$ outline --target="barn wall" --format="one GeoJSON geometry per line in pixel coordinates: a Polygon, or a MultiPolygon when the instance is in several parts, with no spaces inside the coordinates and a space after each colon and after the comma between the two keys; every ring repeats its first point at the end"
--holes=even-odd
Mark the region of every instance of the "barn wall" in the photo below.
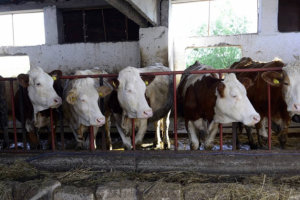
{"type": "Polygon", "coordinates": [[[230,45],[228,46],[240,46],[242,50],[242,56],[246,56],[261,61],[269,61],[277,57],[281,58],[285,63],[294,62],[300,58],[300,33],[280,33],[277,28],[278,10],[278,0],[260,0],[259,26],[259,32],[255,34],[249,34],[226,36],[199,37],[181,38],[174,38],[174,62],[175,70],[181,70],[185,69],[185,49],[190,48],[218,46],[230,45]]]}

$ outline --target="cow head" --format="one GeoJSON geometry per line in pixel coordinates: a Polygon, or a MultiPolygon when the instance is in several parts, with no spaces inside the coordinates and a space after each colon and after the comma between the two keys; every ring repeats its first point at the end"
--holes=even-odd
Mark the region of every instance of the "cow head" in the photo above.
{"type": "Polygon", "coordinates": [[[24,87],[28,87],[28,95],[32,104],[34,109],[34,113],[35,113],[51,108],[55,108],[59,107],[62,103],[62,99],[57,94],[53,87],[54,81],[58,81],[63,73],[59,70],[56,70],[50,73],[51,75],[48,74],[43,71],[40,67],[35,67],[37,68],[30,69],[27,74],[22,74],[18,75],[17,79],[19,83],[20,84],[24,87]]]}
{"type": "Polygon", "coordinates": [[[73,105],[73,107],[78,116],[79,123],[88,126],[96,126],[101,127],[105,122],[105,118],[101,112],[98,103],[99,97],[104,97],[110,93],[111,91],[110,87],[106,86],[101,86],[95,87],[96,83],[92,78],[85,78],[83,79],[74,80],[72,89],[69,92],[66,99],[69,104],[73,105]]]}
{"type": "Polygon", "coordinates": [[[299,64],[294,63],[296,64],[290,64],[283,68],[283,69],[282,73],[274,72],[273,71],[267,72],[262,73],[261,77],[269,84],[273,87],[281,87],[282,89],[282,93],[285,101],[287,105],[287,111],[292,115],[296,114],[300,114],[300,86],[299,88],[300,82],[299,76],[300,74],[300,68],[299,64]]]}
{"type": "Polygon", "coordinates": [[[251,126],[259,122],[260,120],[260,115],[257,113],[248,99],[245,86],[247,87],[251,85],[251,80],[246,78],[242,79],[243,84],[237,80],[235,74],[228,74],[222,82],[217,86],[216,93],[217,98],[215,108],[215,121],[222,123],[241,122],[246,125],[251,126]]]}
{"type": "Polygon", "coordinates": [[[120,71],[118,78],[113,78],[109,79],[109,83],[117,90],[118,96],[118,100],[123,110],[123,116],[127,116],[130,118],[142,118],[146,119],[152,117],[153,113],[151,108],[149,106],[145,97],[146,86],[151,83],[154,79],[156,75],[145,75],[141,76],[138,69],[132,67],[128,67],[120,71]]]}

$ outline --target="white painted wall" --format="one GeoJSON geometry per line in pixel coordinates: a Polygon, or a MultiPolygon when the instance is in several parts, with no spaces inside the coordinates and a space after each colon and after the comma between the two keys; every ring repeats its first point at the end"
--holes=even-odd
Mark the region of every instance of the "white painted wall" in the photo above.
{"type": "Polygon", "coordinates": [[[278,14],[278,0],[260,0],[261,10],[260,9],[259,29],[259,33],[255,34],[250,34],[226,36],[197,37],[174,38],[174,64],[175,70],[181,70],[185,69],[185,49],[190,48],[220,46],[228,45],[233,46],[241,46],[242,52],[242,56],[250,57],[255,60],[262,61],[269,61],[277,57],[281,58],[286,63],[293,62],[296,60],[300,59],[300,33],[282,33],[278,32],[277,24],[278,14]]]}
{"type": "Polygon", "coordinates": [[[140,67],[139,42],[118,42],[116,43],[81,43],[57,45],[43,45],[28,47],[0,47],[0,54],[4,55],[27,54],[30,59],[31,68],[37,66],[42,67],[45,71],[49,72],[55,69],[60,69],[66,74],[79,69],[86,69],[94,67],[98,67],[110,73],[114,73],[128,66],[140,67]]]}
{"type": "Polygon", "coordinates": [[[45,33],[45,38],[46,44],[58,44],[58,34],[57,17],[56,6],[48,6],[50,7],[46,7],[43,9],[44,15],[45,33]]]}

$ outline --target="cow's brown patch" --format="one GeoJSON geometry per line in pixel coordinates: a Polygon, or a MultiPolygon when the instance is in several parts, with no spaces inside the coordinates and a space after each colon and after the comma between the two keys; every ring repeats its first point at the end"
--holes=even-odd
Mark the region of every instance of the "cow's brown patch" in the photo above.
{"type": "Polygon", "coordinates": [[[246,77],[242,77],[244,78],[240,78],[239,81],[243,84],[246,89],[253,85],[253,83],[251,79],[246,77]]]}
{"type": "Polygon", "coordinates": [[[224,95],[224,91],[226,87],[224,83],[222,82],[221,81],[217,87],[217,90],[221,98],[222,98],[226,97],[224,95]]]}
{"type": "Polygon", "coordinates": [[[17,78],[18,81],[20,85],[22,85],[24,87],[28,87],[29,85],[29,75],[27,74],[19,74],[17,78]]]}

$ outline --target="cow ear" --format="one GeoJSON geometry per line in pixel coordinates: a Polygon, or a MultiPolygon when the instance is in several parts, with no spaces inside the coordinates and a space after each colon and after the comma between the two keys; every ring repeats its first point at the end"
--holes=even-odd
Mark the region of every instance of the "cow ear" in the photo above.
{"type": "Polygon", "coordinates": [[[18,81],[20,85],[22,85],[24,87],[28,87],[29,85],[29,75],[25,74],[19,74],[17,78],[18,81]]]}
{"type": "Polygon", "coordinates": [[[221,98],[224,98],[224,91],[226,87],[224,83],[222,82],[221,81],[217,87],[217,91],[219,94],[221,98]]]}
{"type": "Polygon", "coordinates": [[[261,74],[262,79],[266,82],[272,86],[279,87],[282,83],[282,75],[280,73],[272,71],[267,71],[269,72],[265,72],[261,74]]]}
{"type": "Polygon", "coordinates": [[[147,86],[155,79],[155,75],[151,74],[147,75],[149,74],[145,75],[141,75],[141,79],[144,81],[146,86],[147,86]]]}
{"type": "Polygon", "coordinates": [[[66,99],[68,103],[73,105],[77,100],[78,97],[78,93],[76,91],[72,89],[68,94],[66,99]]]}
{"type": "Polygon", "coordinates": [[[112,91],[110,87],[106,86],[101,86],[97,88],[96,88],[99,94],[99,97],[102,98],[106,96],[112,92],[110,91],[112,91]]]}
{"type": "Polygon", "coordinates": [[[55,70],[49,73],[49,74],[53,79],[54,81],[59,80],[60,80],[62,75],[62,71],[60,70],[55,70]]]}
{"type": "Polygon", "coordinates": [[[115,88],[115,90],[118,89],[119,85],[119,82],[117,78],[109,78],[108,81],[112,86],[114,90],[115,88]]]}
{"type": "Polygon", "coordinates": [[[240,78],[239,81],[243,84],[246,89],[248,89],[251,85],[252,87],[253,83],[251,79],[246,77],[242,77],[244,78],[240,78]]]}

